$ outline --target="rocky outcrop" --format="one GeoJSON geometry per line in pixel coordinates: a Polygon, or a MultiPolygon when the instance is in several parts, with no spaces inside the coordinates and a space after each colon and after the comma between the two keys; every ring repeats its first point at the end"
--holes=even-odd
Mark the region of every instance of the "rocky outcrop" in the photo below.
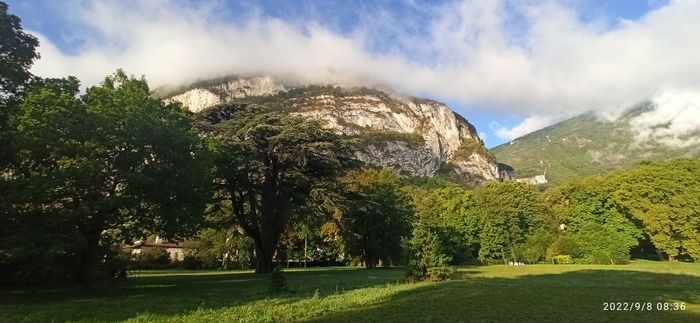
{"type": "Polygon", "coordinates": [[[503,163],[497,163],[498,170],[499,174],[499,179],[502,181],[512,181],[516,180],[516,176],[515,171],[513,167],[507,164],[503,163]]]}
{"type": "Polygon", "coordinates": [[[370,165],[390,167],[407,176],[432,176],[446,169],[461,182],[468,185],[477,185],[485,181],[500,179],[498,167],[493,157],[489,156],[473,126],[442,103],[403,95],[387,90],[310,85],[302,86],[279,82],[269,76],[249,78],[230,79],[220,82],[211,82],[190,88],[175,95],[171,95],[169,99],[181,102],[192,111],[196,112],[219,103],[243,99],[257,103],[282,105],[284,110],[291,114],[322,120],[330,127],[341,133],[367,139],[356,154],[359,159],[370,165]],[[481,149],[475,150],[470,155],[453,158],[464,141],[475,142],[481,149]]]}
{"type": "Polygon", "coordinates": [[[203,82],[198,85],[179,94],[170,96],[171,100],[180,102],[194,112],[198,112],[208,107],[221,103],[231,101],[238,98],[242,98],[254,96],[270,96],[286,90],[285,86],[268,76],[261,77],[241,78],[236,78],[213,83],[209,82],[203,82]]]}
{"type": "Polygon", "coordinates": [[[409,143],[401,141],[390,141],[379,144],[372,144],[364,147],[356,152],[357,158],[368,164],[391,168],[396,170],[403,175],[416,176],[434,176],[440,168],[442,162],[440,158],[434,154],[431,150],[424,147],[412,147],[409,143]]]}

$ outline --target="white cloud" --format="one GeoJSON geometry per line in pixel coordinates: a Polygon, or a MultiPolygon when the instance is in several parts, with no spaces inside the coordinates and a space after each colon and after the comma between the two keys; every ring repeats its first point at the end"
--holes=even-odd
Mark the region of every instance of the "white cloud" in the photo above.
{"type": "Polygon", "coordinates": [[[636,116],[630,120],[630,126],[637,134],[637,143],[642,144],[654,141],[677,147],[687,147],[700,144],[700,92],[667,90],[664,90],[653,98],[651,102],[655,106],[654,110],[648,111],[636,116]]]}
{"type": "Polygon", "coordinates": [[[503,127],[496,126],[495,132],[498,137],[505,140],[509,141],[537,130],[547,126],[558,120],[551,117],[545,117],[533,116],[531,117],[525,118],[522,122],[510,129],[503,127]]]}
{"type": "Polygon", "coordinates": [[[365,9],[365,17],[353,32],[340,34],[324,27],[317,20],[289,22],[258,14],[233,23],[217,18],[218,7],[203,5],[180,6],[170,1],[114,1],[72,2],[56,13],[68,16],[91,32],[83,36],[85,45],[74,54],[61,53],[46,37],[41,37],[41,60],[34,66],[34,73],[45,76],[77,75],[85,84],[94,84],[119,66],[131,73],[144,74],[153,86],[180,83],[232,74],[265,73],[298,79],[307,82],[385,83],[409,93],[434,97],[528,118],[513,129],[500,129],[498,137],[511,138],[564,117],[590,110],[611,114],[649,97],[663,88],[670,87],[683,90],[700,90],[700,37],[700,1],[679,0],[657,8],[635,21],[620,21],[611,28],[596,20],[584,23],[568,1],[543,3],[474,0],[449,3],[440,7],[422,8],[430,18],[421,33],[412,33],[416,22],[415,17],[402,17],[385,10],[365,9]],[[367,44],[385,44],[385,50],[371,52],[367,44]]]}

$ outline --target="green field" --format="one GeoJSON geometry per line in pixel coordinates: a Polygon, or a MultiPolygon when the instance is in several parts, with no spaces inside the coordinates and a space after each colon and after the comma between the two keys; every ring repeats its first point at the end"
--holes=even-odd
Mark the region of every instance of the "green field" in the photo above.
{"type": "Polygon", "coordinates": [[[245,272],[221,272],[153,271],[137,273],[119,287],[86,290],[74,289],[3,289],[0,293],[0,322],[51,322],[75,321],[86,322],[113,321],[146,322],[324,321],[375,322],[398,321],[540,321],[563,322],[619,321],[700,322],[700,264],[668,262],[634,261],[627,265],[533,265],[517,267],[500,265],[456,268],[455,280],[447,282],[407,284],[401,283],[403,272],[399,269],[368,270],[357,268],[331,268],[287,271],[286,278],[291,291],[278,295],[267,294],[268,277],[245,272]],[[603,311],[603,302],[653,302],[653,311],[603,311]],[[655,308],[657,302],[683,302],[687,307],[684,311],[660,311],[655,308]]]}

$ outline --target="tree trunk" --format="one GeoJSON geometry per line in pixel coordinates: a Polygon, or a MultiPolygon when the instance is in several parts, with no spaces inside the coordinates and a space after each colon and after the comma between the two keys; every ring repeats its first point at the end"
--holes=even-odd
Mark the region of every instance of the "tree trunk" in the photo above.
{"type": "Polygon", "coordinates": [[[369,255],[366,255],[365,264],[367,269],[374,269],[376,266],[376,257],[374,254],[370,253],[369,255]]]}
{"type": "Polygon", "coordinates": [[[255,273],[270,273],[273,271],[274,267],[273,259],[275,250],[275,244],[271,241],[256,241],[255,245],[256,257],[257,255],[256,268],[255,273]]]}
{"type": "Polygon", "coordinates": [[[93,233],[85,233],[86,244],[81,253],[77,272],[75,277],[78,282],[87,287],[93,284],[99,279],[100,263],[100,233],[93,233]]]}

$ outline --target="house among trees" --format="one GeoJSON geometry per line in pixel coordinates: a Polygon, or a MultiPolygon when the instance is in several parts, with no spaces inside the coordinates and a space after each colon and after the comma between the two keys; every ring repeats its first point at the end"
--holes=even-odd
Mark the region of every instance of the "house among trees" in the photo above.
{"type": "Polygon", "coordinates": [[[160,237],[156,235],[141,240],[135,241],[134,245],[130,246],[132,256],[138,256],[142,253],[154,248],[161,248],[168,252],[171,261],[182,261],[185,255],[186,245],[174,242],[171,242],[160,237]]]}

